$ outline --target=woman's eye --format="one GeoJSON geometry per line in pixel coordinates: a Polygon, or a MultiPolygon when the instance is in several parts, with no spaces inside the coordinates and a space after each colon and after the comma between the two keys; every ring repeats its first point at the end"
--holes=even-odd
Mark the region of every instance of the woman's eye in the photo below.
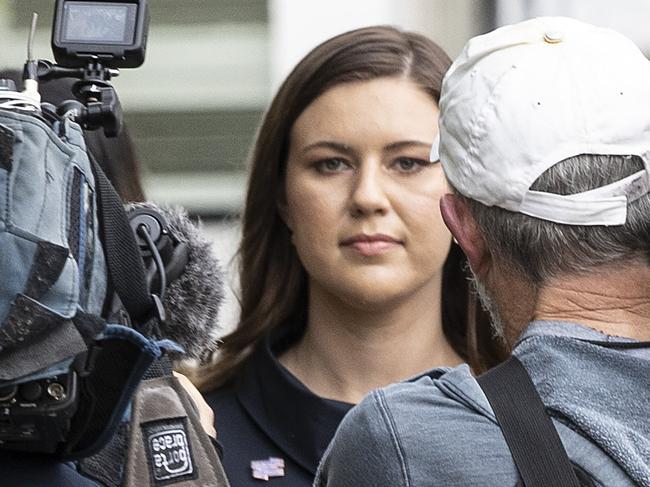
{"type": "Polygon", "coordinates": [[[316,168],[319,172],[326,173],[334,173],[343,171],[350,167],[343,159],[337,158],[330,158],[321,160],[316,163],[316,168]]]}
{"type": "Polygon", "coordinates": [[[394,169],[406,173],[411,173],[416,172],[430,164],[429,161],[421,159],[403,157],[395,160],[393,164],[394,169]]]}

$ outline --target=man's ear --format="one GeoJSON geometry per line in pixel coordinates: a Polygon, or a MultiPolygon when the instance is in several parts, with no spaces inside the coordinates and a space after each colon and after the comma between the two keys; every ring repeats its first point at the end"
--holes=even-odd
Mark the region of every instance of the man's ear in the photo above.
{"type": "Polygon", "coordinates": [[[491,255],[488,249],[482,232],[471,214],[467,201],[463,198],[454,194],[446,194],[441,197],[440,204],[440,208],[443,220],[457,242],[463,250],[474,273],[479,277],[485,276],[492,262],[491,255]]]}

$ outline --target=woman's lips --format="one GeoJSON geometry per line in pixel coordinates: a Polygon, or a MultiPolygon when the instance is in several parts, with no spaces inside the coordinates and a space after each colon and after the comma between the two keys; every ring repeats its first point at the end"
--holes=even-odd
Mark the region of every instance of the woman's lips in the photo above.
{"type": "Polygon", "coordinates": [[[380,234],[368,235],[363,234],[361,235],[357,235],[342,242],[342,246],[350,249],[364,256],[376,256],[390,251],[402,245],[402,242],[387,235],[380,234]]]}

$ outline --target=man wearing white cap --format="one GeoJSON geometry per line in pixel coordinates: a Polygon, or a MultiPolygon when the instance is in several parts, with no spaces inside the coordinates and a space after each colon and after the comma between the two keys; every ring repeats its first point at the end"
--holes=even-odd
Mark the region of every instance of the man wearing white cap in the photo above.
{"type": "Polygon", "coordinates": [[[432,149],[432,161],[441,161],[452,192],[441,198],[441,211],[446,224],[467,255],[483,302],[492,315],[494,328],[513,349],[511,359],[476,380],[467,366],[436,370],[409,382],[374,391],[346,416],[321,464],[316,486],[580,486],[650,485],[650,63],[632,42],[615,32],[564,18],[539,18],[508,26],[471,40],[445,77],[440,105],[440,145],[432,149]]]}

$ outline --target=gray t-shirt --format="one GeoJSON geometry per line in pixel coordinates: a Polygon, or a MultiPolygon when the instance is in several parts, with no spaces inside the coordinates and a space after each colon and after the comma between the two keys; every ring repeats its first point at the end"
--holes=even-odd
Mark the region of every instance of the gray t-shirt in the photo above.
{"type": "MultiPolygon", "coordinates": [[[[453,369],[438,369],[419,378],[372,392],[344,418],[320,465],[314,486],[396,487],[405,486],[514,486],[518,481],[517,471],[488,401],[465,364],[453,369]]],[[[609,336],[577,324],[537,321],[529,325],[513,352],[525,366],[537,388],[573,463],[593,478],[595,485],[614,486],[639,485],[650,486],[650,348],[628,339],[609,336]]]]}

